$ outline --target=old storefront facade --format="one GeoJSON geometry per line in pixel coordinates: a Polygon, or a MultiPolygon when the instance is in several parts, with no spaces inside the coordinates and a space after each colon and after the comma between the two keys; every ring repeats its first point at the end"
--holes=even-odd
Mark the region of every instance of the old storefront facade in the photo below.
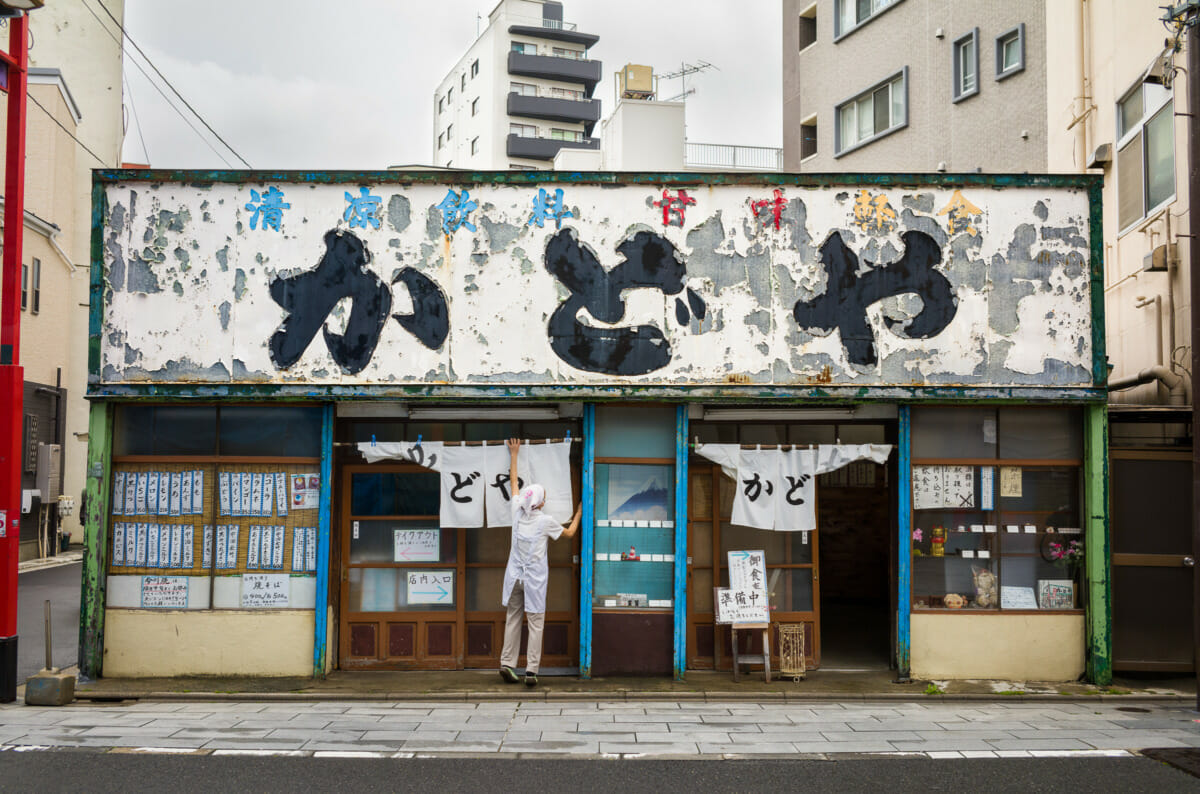
{"type": "Polygon", "coordinates": [[[1105,393],[1097,181],[1087,177],[570,174],[310,173],[103,171],[96,175],[91,347],[91,416],[82,668],[90,675],[319,674],[332,669],[455,669],[496,667],[504,624],[500,592],[508,546],[505,437],[527,439],[532,476],[553,481],[565,524],[573,501],[584,506],[580,535],[551,545],[544,665],[591,676],[729,668],[729,628],[714,624],[714,588],[727,586],[729,553],[763,550],[772,621],[807,624],[807,659],[813,668],[894,667],[899,677],[1105,678],[1109,674],[1105,393]],[[783,479],[755,462],[798,452],[836,464],[783,479]],[[772,518],[745,518],[773,499],[772,518]]]}

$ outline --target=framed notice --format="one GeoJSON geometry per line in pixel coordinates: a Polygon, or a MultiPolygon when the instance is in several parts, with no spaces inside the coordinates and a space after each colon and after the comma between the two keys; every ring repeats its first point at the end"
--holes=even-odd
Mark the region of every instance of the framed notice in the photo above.
{"type": "Polygon", "coordinates": [[[440,562],[440,531],[435,529],[410,530],[400,529],[393,529],[394,562],[440,562]]]}
{"type": "Polygon", "coordinates": [[[286,574],[276,574],[248,573],[243,575],[242,580],[241,607],[246,608],[285,608],[289,605],[290,593],[290,576],[286,574]]]}
{"type": "Polygon", "coordinates": [[[423,569],[407,571],[407,601],[408,605],[421,604],[429,604],[453,606],[455,602],[455,570],[431,570],[423,569]]]}
{"type": "Polygon", "coordinates": [[[187,608],[189,577],[161,576],[143,576],[141,584],[141,598],[140,603],[142,608],[173,609],[182,609],[187,608]]]}
{"type": "Polygon", "coordinates": [[[1001,586],[1000,591],[1001,601],[1000,605],[1002,609],[1026,609],[1035,610],[1039,608],[1033,587],[1009,586],[1001,586]]]}
{"type": "Polygon", "coordinates": [[[1075,609],[1074,592],[1074,580],[1038,580],[1038,589],[1037,593],[1038,603],[1041,609],[1075,609]]]}

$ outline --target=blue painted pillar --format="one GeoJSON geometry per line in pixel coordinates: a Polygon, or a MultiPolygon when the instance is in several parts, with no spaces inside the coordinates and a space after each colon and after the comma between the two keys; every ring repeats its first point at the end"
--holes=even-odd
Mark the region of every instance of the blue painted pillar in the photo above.
{"type": "Polygon", "coordinates": [[[580,679],[590,679],[592,662],[592,626],[594,551],[594,512],[595,404],[584,404],[583,421],[583,438],[582,503],[580,565],[580,618],[579,659],[580,679]]]}
{"type": "Polygon", "coordinates": [[[676,418],[676,478],[675,501],[674,604],[674,678],[678,681],[683,681],[686,667],[687,631],[687,546],[688,438],[689,417],[687,404],[677,405],[676,418]]]}
{"type": "Polygon", "coordinates": [[[318,532],[318,544],[314,617],[313,677],[324,677],[327,661],[328,611],[329,601],[331,524],[333,433],[335,406],[331,403],[324,406],[322,414],[321,459],[320,467],[321,485],[318,532]]]}
{"type": "Polygon", "coordinates": [[[903,683],[910,680],[911,617],[911,573],[912,563],[911,548],[912,526],[911,493],[911,418],[909,405],[899,405],[898,410],[898,499],[897,504],[898,548],[896,652],[897,681],[903,683]]]}

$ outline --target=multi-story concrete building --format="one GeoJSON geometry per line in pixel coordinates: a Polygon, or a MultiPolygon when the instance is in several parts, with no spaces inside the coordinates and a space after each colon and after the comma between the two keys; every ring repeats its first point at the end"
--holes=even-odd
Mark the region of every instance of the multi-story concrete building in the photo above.
{"type": "MultiPolygon", "coordinates": [[[[41,524],[47,537],[59,527],[81,542],[78,504],[84,481],[88,432],[88,411],[86,399],[89,272],[91,236],[91,169],[118,166],[123,135],[122,94],[122,32],[118,25],[86,13],[80,0],[64,0],[30,13],[29,81],[26,132],[25,213],[21,306],[21,361],[25,378],[22,488],[26,495],[20,530],[22,559],[39,554],[38,531],[41,524]],[[60,493],[75,500],[75,509],[59,522],[55,501],[60,493]],[[45,471],[55,453],[59,456],[53,472],[45,471]],[[36,476],[41,456],[44,476],[36,476]]],[[[123,19],[123,0],[105,4],[117,20],[123,19]]],[[[6,97],[0,97],[0,111],[5,108],[6,97]]],[[[40,549],[53,552],[53,543],[40,549]]]]}
{"type": "Polygon", "coordinates": [[[1045,0],[1012,0],[1000,4],[986,0],[784,0],[782,7],[783,55],[783,142],[785,171],[1038,172],[1047,168],[1045,0]]]}
{"type": "Polygon", "coordinates": [[[588,51],[600,38],[577,30],[575,25],[564,21],[562,4],[553,0],[501,0],[489,15],[486,28],[438,85],[433,97],[433,163],[441,167],[508,170],[549,168],[556,153],[563,148],[598,149],[600,139],[591,137],[594,125],[600,118],[601,102],[591,96],[602,75],[602,63],[588,58],[588,51]]]}

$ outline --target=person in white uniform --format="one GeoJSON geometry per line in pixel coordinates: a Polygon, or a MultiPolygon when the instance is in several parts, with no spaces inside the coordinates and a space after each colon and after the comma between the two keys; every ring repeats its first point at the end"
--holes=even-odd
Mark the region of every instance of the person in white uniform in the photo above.
{"type": "MultiPolygon", "coordinates": [[[[549,570],[548,559],[548,541],[563,536],[570,538],[576,533],[581,517],[581,506],[577,509],[569,526],[564,527],[540,510],[545,502],[545,491],[541,485],[530,484],[513,493],[512,500],[512,534],[510,551],[503,584],[502,601],[507,610],[500,674],[507,683],[516,683],[520,680],[515,670],[520,650],[522,616],[528,624],[527,660],[525,679],[526,686],[536,686],[541,654],[549,570]]],[[[510,488],[518,484],[518,454],[521,441],[510,438],[506,443],[510,453],[510,488]]]]}

